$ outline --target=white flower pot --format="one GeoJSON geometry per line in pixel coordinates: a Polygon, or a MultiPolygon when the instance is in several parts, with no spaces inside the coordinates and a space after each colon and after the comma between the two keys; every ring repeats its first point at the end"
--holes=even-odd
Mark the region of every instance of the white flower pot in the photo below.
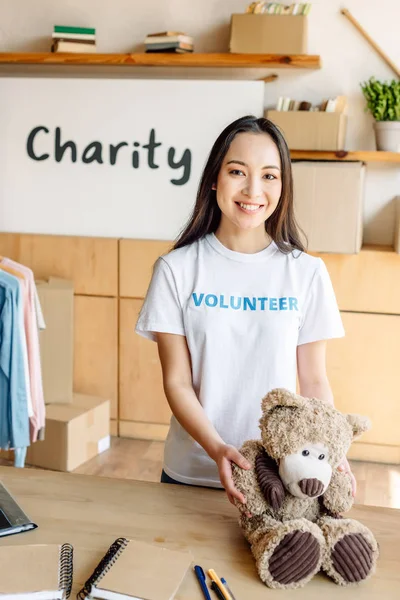
{"type": "Polygon", "coordinates": [[[377,150],[383,151],[400,152],[400,121],[375,121],[374,126],[377,150]]]}

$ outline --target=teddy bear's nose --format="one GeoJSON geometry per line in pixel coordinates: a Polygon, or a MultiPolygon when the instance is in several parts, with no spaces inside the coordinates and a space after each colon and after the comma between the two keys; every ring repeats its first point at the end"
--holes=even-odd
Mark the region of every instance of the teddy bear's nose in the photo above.
{"type": "Polygon", "coordinates": [[[315,478],[308,479],[304,479],[299,482],[299,486],[301,491],[308,496],[311,497],[319,496],[324,491],[324,486],[322,482],[315,478]]]}

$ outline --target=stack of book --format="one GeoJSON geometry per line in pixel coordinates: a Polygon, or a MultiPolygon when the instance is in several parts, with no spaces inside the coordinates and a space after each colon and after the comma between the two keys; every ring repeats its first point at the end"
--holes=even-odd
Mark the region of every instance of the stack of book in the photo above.
{"type": "Polygon", "coordinates": [[[182,32],[167,31],[149,34],[145,39],[145,53],[154,53],[158,52],[165,53],[165,52],[178,53],[193,52],[194,49],[193,38],[182,32]]]}
{"type": "Polygon", "coordinates": [[[55,25],[53,34],[52,35],[53,41],[51,49],[52,52],[92,53],[96,53],[96,45],[95,28],[89,28],[55,25]]]}

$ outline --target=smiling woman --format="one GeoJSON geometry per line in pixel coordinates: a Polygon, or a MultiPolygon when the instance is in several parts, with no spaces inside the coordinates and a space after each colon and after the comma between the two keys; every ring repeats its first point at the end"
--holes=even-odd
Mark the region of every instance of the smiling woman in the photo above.
{"type": "Polygon", "coordinates": [[[238,449],[246,439],[258,439],[261,398],[276,386],[296,392],[296,376],[298,372],[301,393],[305,398],[314,395],[324,401],[333,402],[325,367],[325,340],[344,335],[341,319],[328,273],[322,260],[305,254],[294,218],[291,162],[288,148],[281,131],[267,119],[246,116],[233,122],[219,135],[212,148],[201,179],[192,215],[172,251],[158,259],[136,327],[137,333],[157,342],[163,374],[164,390],[173,414],[165,448],[163,481],[225,488],[230,501],[246,502],[244,495],[235,488],[232,477],[232,462],[247,470],[250,466],[238,449]]]}

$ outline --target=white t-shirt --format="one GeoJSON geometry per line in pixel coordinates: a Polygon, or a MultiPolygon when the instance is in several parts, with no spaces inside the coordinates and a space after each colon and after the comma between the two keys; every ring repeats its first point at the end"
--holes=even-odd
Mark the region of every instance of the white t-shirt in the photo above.
{"type": "MultiPolygon", "coordinates": [[[[226,248],[213,233],[192,244],[178,249],[158,259],[146,297],[136,325],[136,332],[152,340],[156,339],[154,332],[164,332],[186,336],[191,357],[193,388],[209,419],[225,442],[239,448],[245,440],[259,438],[259,419],[261,415],[261,401],[267,392],[276,387],[283,387],[296,392],[296,347],[301,344],[343,336],[344,330],[329,275],[322,259],[297,251],[284,255],[273,241],[266,249],[254,254],[239,253],[226,248]]],[[[172,416],[165,447],[164,470],[169,476],[183,483],[221,487],[216,464],[172,416]]]]}

